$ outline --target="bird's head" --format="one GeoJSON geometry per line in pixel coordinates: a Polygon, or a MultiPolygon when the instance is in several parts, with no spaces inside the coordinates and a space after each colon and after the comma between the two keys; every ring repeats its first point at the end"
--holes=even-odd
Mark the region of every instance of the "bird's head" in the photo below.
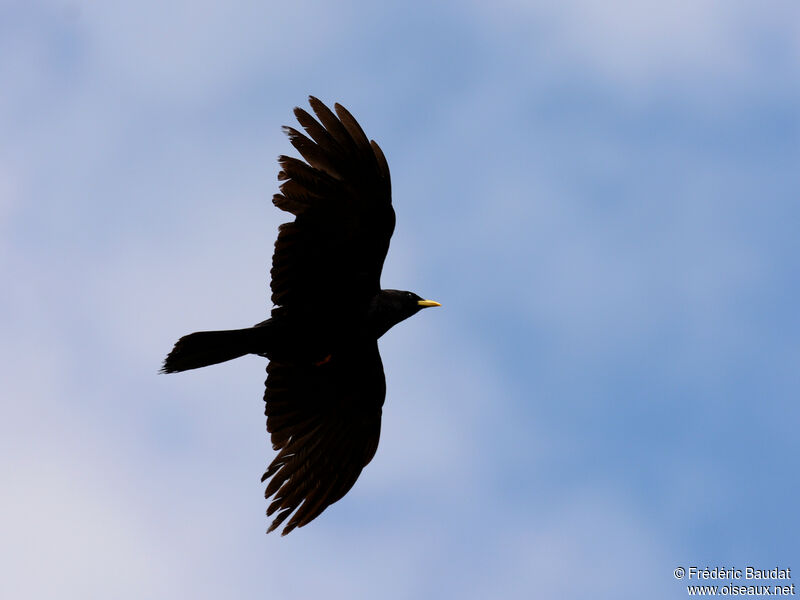
{"type": "Polygon", "coordinates": [[[387,289],[382,291],[376,296],[370,311],[370,317],[379,337],[396,324],[412,316],[424,308],[442,306],[438,302],[424,299],[413,292],[387,289]]]}

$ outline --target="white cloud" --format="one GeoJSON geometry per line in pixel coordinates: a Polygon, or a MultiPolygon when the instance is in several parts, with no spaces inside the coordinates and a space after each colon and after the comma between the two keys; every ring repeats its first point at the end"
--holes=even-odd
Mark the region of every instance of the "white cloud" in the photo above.
{"type": "Polygon", "coordinates": [[[520,44],[520,62],[531,65],[533,72],[521,75],[535,80],[543,72],[553,79],[581,69],[631,98],[677,94],[686,98],[699,95],[717,98],[723,92],[719,84],[740,89],[762,79],[764,71],[794,69],[800,60],[800,12],[795,2],[774,2],[759,4],[720,0],[668,3],[651,0],[635,2],[588,0],[572,0],[556,3],[509,0],[489,9],[484,5],[475,5],[482,22],[489,23],[499,32],[515,36],[520,44]]]}
{"type": "Polygon", "coordinates": [[[92,64],[101,74],[105,82],[118,88],[119,93],[161,103],[173,101],[183,105],[207,101],[230,92],[232,88],[260,71],[262,77],[269,77],[265,64],[271,74],[307,68],[343,26],[341,12],[332,10],[327,5],[300,3],[288,10],[278,5],[247,1],[234,3],[174,1],[166,2],[112,3],[81,2],[74,23],[88,41],[92,64]]]}

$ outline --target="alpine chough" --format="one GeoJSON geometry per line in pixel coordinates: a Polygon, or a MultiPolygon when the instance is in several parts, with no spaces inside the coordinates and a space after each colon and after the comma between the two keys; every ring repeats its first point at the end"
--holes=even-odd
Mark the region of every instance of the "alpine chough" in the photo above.
{"type": "Polygon", "coordinates": [[[271,278],[271,317],[255,326],[236,330],[195,332],[179,339],[165,360],[161,372],[172,373],[207,366],[253,353],[268,358],[265,396],[267,425],[274,451],[279,451],[261,479],[266,483],[265,498],[271,498],[266,515],[276,515],[267,532],[274,530],[291,516],[281,535],[309,523],[348,492],[377,450],[386,384],[377,341],[390,328],[424,308],[441,305],[407,291],[381,289],[380,276],[395,224],[388,164],[378,144],[368,139],[352,115],[338,103],[334,105],[335,113],[315,97],[308,98],[317,119],[299,107],[293,112],[307,135],[289,126],[283,129],[304,160],[280,155],[280,192],[272,197],[275,206],[294,215],[294,220],[280,225],[272,259],[271,278]]]}

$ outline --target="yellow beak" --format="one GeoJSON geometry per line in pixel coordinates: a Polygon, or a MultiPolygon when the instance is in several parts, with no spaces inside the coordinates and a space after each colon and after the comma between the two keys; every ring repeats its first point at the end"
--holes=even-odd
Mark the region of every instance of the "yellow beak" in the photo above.
{"type": "Polygon", "coordinates": [[[441,304],[435,301],[431,300],[419,300],[418,303],[419,306],[424,308],[427,307],[439,307],[442,305],[441,304]]]}

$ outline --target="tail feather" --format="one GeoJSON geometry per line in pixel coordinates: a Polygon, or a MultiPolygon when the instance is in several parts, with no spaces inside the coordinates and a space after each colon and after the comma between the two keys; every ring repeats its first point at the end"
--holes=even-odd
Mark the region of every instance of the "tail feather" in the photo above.
{"type": "Polygon", "coordinates": [[[198,332],[187,335],[179,339],[172,350],[166,358],[161,369],[161,373],[173,373],[207,366],[227,361],[256,351],[255,340],[256,332],[254,328],[246,329],[198,332]]]}

